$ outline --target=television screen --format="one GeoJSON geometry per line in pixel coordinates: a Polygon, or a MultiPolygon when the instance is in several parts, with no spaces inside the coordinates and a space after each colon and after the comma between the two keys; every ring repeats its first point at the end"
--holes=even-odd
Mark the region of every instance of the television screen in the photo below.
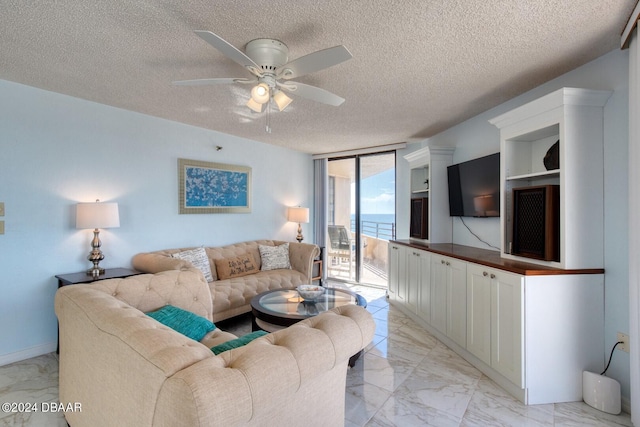
{"type": "Polygon", "coordinates": [[[448,167],[449,204],[450,216],[487,217],[500,217],[500,152],[491,155],[456,164],[448,167]]]}

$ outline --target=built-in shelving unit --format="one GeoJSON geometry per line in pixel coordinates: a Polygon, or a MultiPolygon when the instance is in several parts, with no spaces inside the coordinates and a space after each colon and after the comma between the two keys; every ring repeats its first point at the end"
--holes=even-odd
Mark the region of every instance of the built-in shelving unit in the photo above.
{"type": "MultiPolygon", "coordinates": [[[[425,147],[403,156],[409,162],[411,178],[411,199],[423,199],[422,204],[427,206],[423,217],[427,220],[426,231],[422,239],[428,242],[447,243],[452,242],[452,220],[449,215],[448,204],[447,167],[452,164],[453,148],[439,148],[425,147]]],[[[412,218],[410,223],[414,225],[418,222],[418,218],[412,218]]]]}
{"type": "Polygon", "coordinates": [[[559,240],[559,259],[551,261],[531,259],[526,260],[565,269],[602,268],[604,261],[604,211],[603,107],[612,92],[573,88],[563,88],[495,118],[489,121],[500,129],[501,147],[501,228],[502,256],[507,258],[524,259],[512,252],[514,237],[514,209],[513,190],[518,188],[551,185],[559,186],[559,232],[555,238],[559,240]],[[547,170],[544,163],[545,156],[555,142],[559,143],[559,160],[557,168],[547,170]]]}
{"type": "Polygon", "coordinates": [[[447,166],[452,164],[453,149],[423,148],[405,156],[411,167],[411,199],[425,199],[428,211],[428,239],[391,240],[389,247],[389,301],[415,320],[449,347],[525,404],[541,404],[582,400],[582,371],[601,368],[604,351],[604,158],[603,108],[612,92],[570,88],[564,88],[490,120],[500,130],[501,152],[501,252],[452,244],[452,223],[448,208],[447,166]],[[519,210],[526,194],[543,193],[544,209],[523,222],[546,222],[542,241],[559,243],[541,258],[534,259],[535,253],[510,249],[522,242],[522,231],[516,226],[526,217],[519,210]],[[558,162],[553,164],[544,161],[545,156],[558,142],[558,162]],[[558,215],[547,221],[548,212],[558,215]]]}

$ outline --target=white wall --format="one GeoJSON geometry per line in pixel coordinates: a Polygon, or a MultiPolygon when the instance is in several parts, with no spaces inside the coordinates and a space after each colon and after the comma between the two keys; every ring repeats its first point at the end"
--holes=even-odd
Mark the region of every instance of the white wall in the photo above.
{"type": "MultiPolygon", "coordinates": [[[[492,118],[563,87],[575,87],[615,91],[604,108],[605,241],[605,343],[606,354],[602,356],[605,365],[611,349],[615,343],[617,331],[629,333],[628,288],[628,261],[626,256],[628,247],[627,224],[628,164],[627,160],[628,146],[628,51],[615,50],[583,66],[464,122],[437,135],[407,148],[407,153],[423,146],[437,147],[441,146],[456,147],[453,162],[458,163],[500,151],[499,130],[487,121],[492,118]]],[[[500,218],[463,218],[472,231],[492,245],[500,247],[500,218]]],[[[623,398],[628,402],[630,386],[629,354],[617,350],[607,374],[621,382],[623,398]]],[[[453,242],[459,244],[491,249],[471,235],[458,218],[454,218],[453,242]]],[[[407,216],[408,205],[398,205],[399,217],[407,216]]],[[[408,193],[408,186],[396,188],[398,194],[408,193]]],[[[398,185],[404,185],[402,180],[398,180],[398,185]]]]}
{"type": "MultiPolygon", "coordinates": [[[[82,271],[90,266],[86,258],[90,250],[91,230],[75,230],[75,203],[99,200],[119,202],[121,227],[100,232],[105,258],[101,267],[129,267],[132,256],[139,252],[177,247],[226,244],[261,238],[269,238],[294,241],[297,225],[286,221],[286,206],[302,205],[313,209],[313,165],[310,155],[148,116],[0,80],[0,202],[5,202],[5,234],[0,236],[0,325],[0,365],[55,350],[57,323],[53,308],[53,298],[58,285],[54,275],[82,271]],[[253,175],[252,214],[178,215],[178,158],[182,158],[249,166],[253,175]]],[[[303,235],[312,236],[313,224],[303,224],[303,235]]]]}

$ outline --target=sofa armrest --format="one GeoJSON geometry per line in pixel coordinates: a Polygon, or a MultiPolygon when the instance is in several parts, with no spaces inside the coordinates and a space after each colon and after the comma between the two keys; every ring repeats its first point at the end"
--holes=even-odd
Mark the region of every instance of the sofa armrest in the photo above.
{"type": "Polygon", "coordinates": [[[319,256],[320,250],[318,246],[314,244],[310,244],[294,242],[289,242],[289,251],[290,261],[292,269],[298,271],[304,275],[310,283],[312,276],[314,259],[319,256]]]}
{"type": "Polygon", "coordinates": [[[203,360],[178,372],[165,382],[159,396],[154,423],[161,425],[235,426],[240,425],[299,425],[302,418],[306,426],[344,425],[345,386],[348,359],[368,345],[374,335],[375,324],[371,315],[361,306],[343,306],[257,339],[245,346],[222,353],[216,358],[203,360]],[[314,402],[313,396],[321,399],[323,403],[314,402]]]}
{"type": "Polygon", "coordinates": [[[66,413],[65,418],[73,427],[112,425],[151,426],[158,394],[166,380],[177,372],[206,358],[215,358],[210,349],[162,325],[126,303],[90,284],[61,287],[55,295],[55,311],[60,325],[59,398],[61,403],[82,402],[82,412],[66,413]]]}
{"type": "Polygon", "coordinates": [[[146,273],[157,273],[169,270],[182,270],[191,268],[195,268],[191,262],[177,258],[172,258],[171,256],[157,253],[139,253],[133,257],[132,262],[133,269],[146,273]]]}

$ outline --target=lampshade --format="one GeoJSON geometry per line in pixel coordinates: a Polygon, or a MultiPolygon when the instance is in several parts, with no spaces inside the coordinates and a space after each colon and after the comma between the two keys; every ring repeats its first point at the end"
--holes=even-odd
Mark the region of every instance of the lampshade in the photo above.
{"type": "Polygon", "coordinates": [[[309,223],[309,208],[299,207],[288,207],[288,221],[292,222],[303,223],[309,223]]]}
{"type": "Polygon", "coordinates": [[[284,92],[278,90],[274,92],[273,99],[277,105],[279,109],[279,111],[283,111],[292,101],[292,99],[287,96],[284,92]]]}
{"type": "Polygon", "coordinates": [[[118,205],[116,202],[106,203],[95,202],[93,203],[78,203],[76,209],[76,228],[81,229],[115,228],[120,227],[118,205]]]}
{"type": "Polygon", "coordinates": [[[257,113],[261,113],[262,111],[263,104],[260,104],[256,102],[253,98],[250,98],[246,105],[252,110],[256,112],[257,113]]]}
{"type": "Polygon", "coordinates": [[[260,83],[253,87],[251,91],[251,96],[254,101],[259,104],[265,104],[269,99],[270,94],[269,93],[269,86],[264,83],[260,83]]]}

